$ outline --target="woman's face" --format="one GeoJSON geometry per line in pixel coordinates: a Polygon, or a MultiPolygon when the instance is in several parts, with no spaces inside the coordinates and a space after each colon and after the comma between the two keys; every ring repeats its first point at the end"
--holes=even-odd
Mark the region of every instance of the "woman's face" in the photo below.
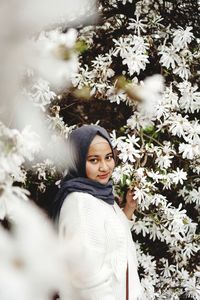
{"type": "Polygon", "coordinates": [[[89,148],[86,161],[86,174],[87,178],[91,179],[98,182],[102,184],[106,184],[109,180],[112,174],[115,164],[113,155],[112,150],[107,140],[102,137],[98,135],[96,135],[92,141],[89,147],[89,148]]]}

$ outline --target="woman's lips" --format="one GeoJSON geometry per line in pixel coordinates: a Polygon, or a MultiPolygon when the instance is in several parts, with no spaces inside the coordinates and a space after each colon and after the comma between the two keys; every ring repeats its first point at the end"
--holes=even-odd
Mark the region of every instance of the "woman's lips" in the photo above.
{"type": "Polygon", "coordinates": [[[101,179],[104,179],[108,177],[109,175],[109,173],[105,174],[104,174],[97,176],[101,179]]]}

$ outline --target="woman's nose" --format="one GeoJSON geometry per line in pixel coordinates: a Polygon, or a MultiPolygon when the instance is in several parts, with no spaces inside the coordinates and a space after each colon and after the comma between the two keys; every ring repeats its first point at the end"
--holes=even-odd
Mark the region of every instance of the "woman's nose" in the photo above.
{"type": "Polygon", "coordinates": [[[108,171],[109,170],[109,166],[107,165],[106,160],[105,162],[104,160],[100,162],[99,170],[102,171],[108,171]]]}

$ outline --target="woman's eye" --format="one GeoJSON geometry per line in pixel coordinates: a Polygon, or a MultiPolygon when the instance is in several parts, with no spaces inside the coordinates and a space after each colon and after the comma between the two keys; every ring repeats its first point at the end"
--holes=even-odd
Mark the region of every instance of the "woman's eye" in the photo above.
{"type": "Polygon", "coordinates": [[[90,159],[89,162],[93,163],[97,163],[98,160],[95,158],[94,159],[90,159]]]}
{"type": "Polygon", "coordinates": [[[109,160],[113,159],[113,156],[111,155],[109,156],[107,156],[106,159],[109,160]]]}

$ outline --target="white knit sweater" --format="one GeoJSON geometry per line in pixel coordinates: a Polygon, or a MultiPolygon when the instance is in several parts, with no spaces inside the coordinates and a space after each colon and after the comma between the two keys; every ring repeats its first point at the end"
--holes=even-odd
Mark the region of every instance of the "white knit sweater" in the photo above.
{"type": "Polygon", "coordinates": [[[133,244],[129,226],[133,224],[126,217],[117,204],[110,205],[99,199],[89,194],[77,192],[73,192],[67,196],[62,207],[59,220],[59,233],[61,240],[66,241],[66,248],[69,252],[70,245],[74,245],[71,254],[72,256],[70,270],[74,295],[72,300],[78,299],[83,300],[126,300],[126,270],[128,263],[129,279],[129,300],[136,300],[140,299],[144,300],[140,283],[137,271],[137,262],[134,243],[133,244]]]}

